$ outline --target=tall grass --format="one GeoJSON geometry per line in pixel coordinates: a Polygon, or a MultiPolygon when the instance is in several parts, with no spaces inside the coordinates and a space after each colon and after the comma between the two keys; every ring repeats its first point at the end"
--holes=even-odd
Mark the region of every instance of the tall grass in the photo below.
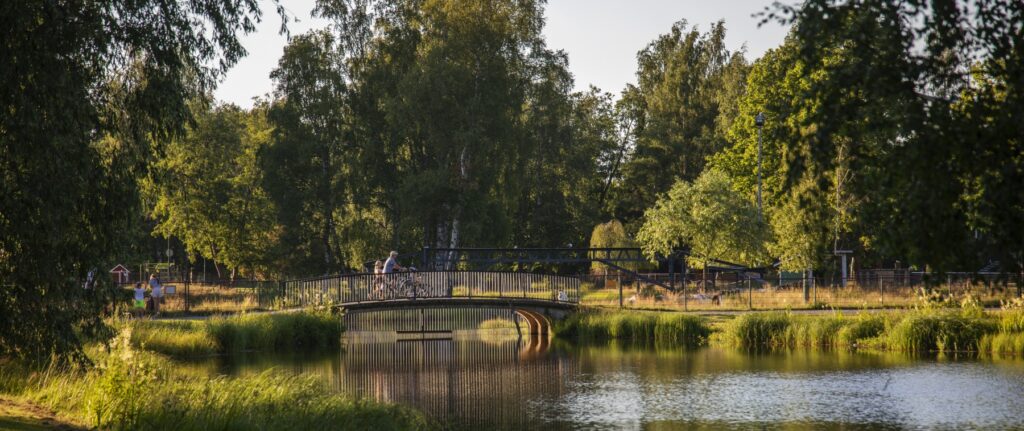
{"type": "Polygon", "coordinates": [[[266,351],[285,350],[315,350],[339,347],[343,329],[339,317],[327,310],[290,313],[260,314],[252,314],[230,317],[219,317],[208,320],[206,329],[212,336],[222,351],[235,351],[258,350],[266,351]]]}
{"type": "Polygon", "coordinates": [[[726,340],[742,348],[751,348],[836,347],[854,347],[860,340],[878,336],[884,330],[884,321],[879,317],[864,313],[854,317],[848,317],[841,314],[819,315],[795,315],[791,313],[773,312],[775,313],[753,313],[741,315],[725,326],[726,340]]]}
{"type": "Polygon", "coordinates": [[[582,340],[605,340],[614,339],[641,342],[654,342],[688,346],[696,346],[702,344],[710,334],[710,328],[704,319],[698,316],[675,313],[614,312],[590,311],[575,314],[554,326],[555,333],[560,336],[582,340]]]}
{"type": "Polygon", "coordinates": [[[891,323],[887,329],[884,340],[888,349],[918,353],[939,351],[950,352],[976,352],[980,350],[980,341],[983,336],[996,330],[993,322],[983,316],[971,316],[948,310],[925,309],[909,313],[891,323]]]}
{"type": "Polygon", "coordinates": [[[979,350],[995,355],[1024,355],[1024,310],[1017,309],[1003,312],[998,322],[998,332],[985,334],[979,341],[979,350]]]}
{"type": "Polygon", "coordinates": [[[167,360],[131,347],[129,341],[131,328],[127,328],[115,341],[111,353],[97,362],[98,366],[88,371],[52,368],[29,374],[9,366],[0,371],[0,391],[35,402],[97,429],[141,430],[274,429],[424,429],[432,426],[422,415],[406,408],[356,399],[332,393],[313,378],[281,374],[272,370],[255,376],[235,378],[185,377],[171,373],[167,360]]]}
{"type": "Polygon", "coordinates": [[[331,349],[339,347],[343,329],[339,318],[328,311],[305,311],[292,313],[245,314],[227,317],[214,317],[204,321],[164,320],[148,320],[130,321],[123,324],[132,327],[132,345],[161,353],[176,356],[192,356],[255,350],[264,351],[302,351],[331,349]]]}

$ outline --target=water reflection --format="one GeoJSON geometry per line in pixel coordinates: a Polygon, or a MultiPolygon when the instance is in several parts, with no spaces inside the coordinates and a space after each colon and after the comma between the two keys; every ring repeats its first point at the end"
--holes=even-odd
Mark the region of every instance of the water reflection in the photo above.
{"type": "Polygon", "coordinates": [[[344,353],[310,358],[237,358],[219,365],[224,373],[251,373],[274,365],[320,376],[337,390],[415,407],[457,428],[478,429],[824,429],[900,429],[1021,428],[1024,424],[1024,364],[1021,360],[925,359],[893,354],[805,351],[762,353],[712,348],[690,350],[616,344],[580,346],[555,340],[545,350],[513,336],[485,336],[457,331],[451,340],[398,341],[394,335],[349,337],[344,353]]]}

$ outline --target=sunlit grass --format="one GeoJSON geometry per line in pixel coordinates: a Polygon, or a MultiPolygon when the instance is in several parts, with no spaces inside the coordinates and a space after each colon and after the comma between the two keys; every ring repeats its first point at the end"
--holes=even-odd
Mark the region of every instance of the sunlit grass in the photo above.
{"type": "Polygon", "coordinates": [[[132,328],[132,344],[156,352],[176,356],[192,356],[253,350],[266,351],[302,351],[338,348],[343,328],[339,317],[325,310],[282,313],[264,313],[213,317],[204,321],[192,320],[133,320],[119,323],[132,328]]]}
{"type": "Polygon", "coordinates": [[[50,408],[78,423],[101,429],[146,430],[271,429],[332,429],[353,430],[376,429],[427,429],[433,426],[424,416],[408,408],[357,399],[333,393],[313,377],[293,375],[272,370],[253,376],[233,378],[183,375],[172,370],[176,365],[171,359],[130,347],[131,328],[127,328],[114,342],[111,352],[93,358],[98,366],[87,370],[53,367],[37,370],[7,364],[0,372],[0,392],[50,408]]]}
{"type": "Polygon", "coordinates": [[[559,336],[584,340],[603,340],[612,339],[666,343],[687,346],[697,346],[704,342],[710,333],[710,329],[702,317],[677,313],[652,313],[628,311],[617,312],[595,311],[588,311],[575,314],[556,324],[554,330],[559,336]]]}

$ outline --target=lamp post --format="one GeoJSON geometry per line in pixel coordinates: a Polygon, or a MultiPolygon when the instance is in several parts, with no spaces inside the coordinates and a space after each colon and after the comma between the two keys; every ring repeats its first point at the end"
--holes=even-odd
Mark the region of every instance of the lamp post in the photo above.
{"type": "Polygon", "coordinates": [[[762,158],[762,131],[765,120],[764,114],[760,111],[755,118],[755,123],[758,129],[757,175],[758,177],[757,203],[759,218],[762,217],[763,210],[762,209],[762,174],[761,170],[762,158]]]}

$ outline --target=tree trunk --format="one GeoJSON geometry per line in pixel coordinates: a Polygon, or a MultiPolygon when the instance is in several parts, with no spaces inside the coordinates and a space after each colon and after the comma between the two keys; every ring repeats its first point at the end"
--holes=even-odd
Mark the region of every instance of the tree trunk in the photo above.
{"type": "Polygon", "coordinates": [[[322,244],[324,248],[324,274],[329,273],[333,265],[335,260],[331,246],[330,239],[333,233],[334,228],[333,211],[334,207],[333,196],[331,192],[330,168],[330,154],[329,149],[325,148],[321,158],[322,180],[322,187],[321,191],[324,202],[324,222],[322,234],[322,244]]]}

